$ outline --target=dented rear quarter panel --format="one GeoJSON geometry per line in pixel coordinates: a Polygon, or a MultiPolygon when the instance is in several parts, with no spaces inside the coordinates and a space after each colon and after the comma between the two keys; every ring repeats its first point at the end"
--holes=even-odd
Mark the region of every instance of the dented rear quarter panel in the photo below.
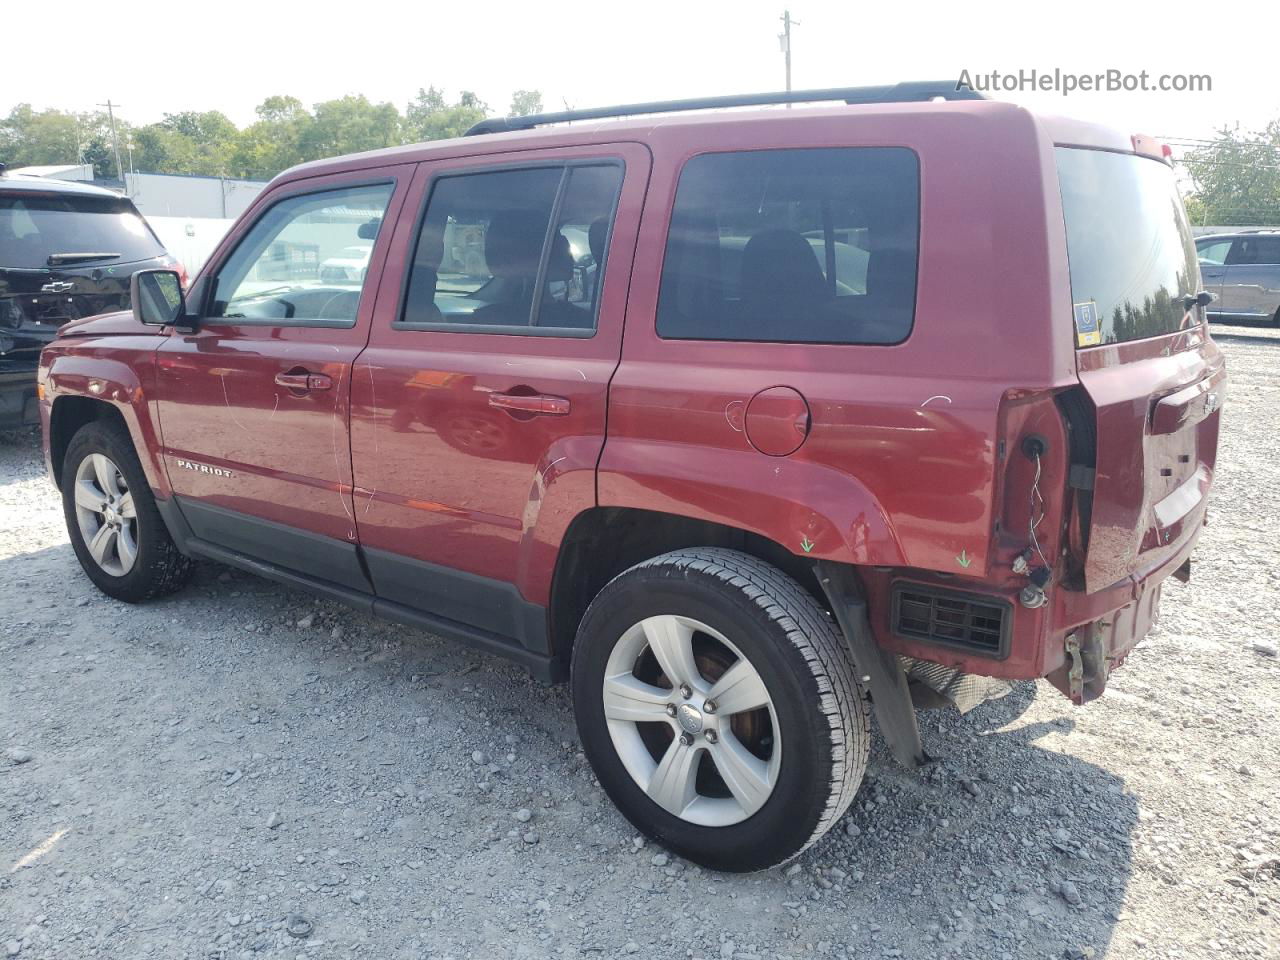
{"type": "Polygon", "coordinates": [[[1031,114],[1009,104],[894,105],[831,117],[803,116],[760,126],[730,122],[701,124],[696,140],[675,124],[650,131],[655,163],[634,265],[622,361],[611,385],[609,433],[600,467],[600,502],[696,516],[752,530],[800,554],[863,565],[907,567],[983,578],[990,573],[998,545],[994,531],[999,421],[1006,391],[1048,391],[1076,383],[1068,273],[1052,142],[1031,114]],[[662,340],[654,330],[663,254],[680,170],[692,156],[715,151],[858,146],[907,147],[919,157],[921,222],[915,323],[909,338],[896,346],[795,344],[662,340]],[[782,384],[807,398],[812,431],[791,456],[770,457],[752,448],[734,412],[759,391],[782,384]]]}

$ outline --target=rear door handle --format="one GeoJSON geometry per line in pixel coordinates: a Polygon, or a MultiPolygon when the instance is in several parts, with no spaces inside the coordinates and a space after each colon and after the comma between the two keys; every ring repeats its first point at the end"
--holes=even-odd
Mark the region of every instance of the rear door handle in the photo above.
{"type": "Polygon", "coordinates": [[[570,413],[571,405],[570,400],[560,397],[536,394],[530,395],[502,393],[489,394],[488,402],[491,407],[536,415],[564,416],[570,413]]]}
{"type": "Polygon", "coordinates": [[[274,379],[275,384],[291,390],[307,392],[325,390],[332,388],[332,380],[329,376],[322,374],[316,374],[303,371],[277,374],[274,379]]]}

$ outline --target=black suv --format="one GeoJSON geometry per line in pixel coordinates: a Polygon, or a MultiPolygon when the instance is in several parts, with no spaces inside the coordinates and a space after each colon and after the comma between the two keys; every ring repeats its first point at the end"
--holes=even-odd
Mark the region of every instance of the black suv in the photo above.
{"type": "Polygon", "coordinates": [[[129,199],[92,185],[5,172],[0,164],[0,431],[38,423],[35,373],[40,351],[64,322],[129,307],[130,276],[141,268],[174,267],[176,263],[129,199]]]}

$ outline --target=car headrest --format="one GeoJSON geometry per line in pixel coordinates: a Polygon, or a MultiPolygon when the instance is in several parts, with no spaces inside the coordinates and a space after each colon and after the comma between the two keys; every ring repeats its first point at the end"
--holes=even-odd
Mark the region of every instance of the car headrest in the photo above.
{"type": "Polygon", "coordinates": [[[809,302],[825,299],[828,294],[828,287],[815,253],[809,242],[798,232],[780,229],[771,229],[756,234],[746,243],[742,254],[740,291],[744,303],[771,302],[782,300],[809,302]]]}
{"type": "Polygon", "coordinates": [[[504,211],[494,216],[485,233],[485,260],[490,273],[495,277],[516,278],[532,278],[536,276],[546,231],[546,216],[532,211],[504,211]]]}
{"type": "Polygon", "coordinates": [[[607,217],[599,217],[590,224],[588,232],[588,243],[591,255],[596,265],[603,263],[609,223],[607,217]]]}

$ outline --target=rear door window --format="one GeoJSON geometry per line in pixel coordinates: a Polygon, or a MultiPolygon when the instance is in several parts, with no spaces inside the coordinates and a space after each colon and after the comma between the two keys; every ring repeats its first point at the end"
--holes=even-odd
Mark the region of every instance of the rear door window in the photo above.
{"type": "Polygon", "coordinates": [[[620,164],[607,162],[482,171],[441,176],[434,184],[414,251],[399,327],[448,331],[537,335],[589,336],[595,330],[608,235],[624,171],[620,164]]]}
{"type": "Polygon", "coordinates": [[[1180,298],[1198,293],[1199,271],[1196,250],[1172,169],[1164,163],[1146,157],[1090,149],[1062,147],[1055,149],[1065,223],[1069,266],[1078,346],[1130,341],[1174,332],[1195,321],[1180,298]]]}
{"type": "Polygon", "coordinates": [[[915,306],[919,225],[919,169],[916,154],[905,148],[852,148],[771,150],[701,155],[690,160],[681,174],[666,248],[656,326],[661,338],[848,344],[888,344],[902,342],[911,330],[915,306]]]}
{"type": "Polygon", "coordinates": [[[1269,265],[1280,264],[1280,237],[1259,236],[1255,237],[1243,237],[1236,239],[1227,262],[1233,265],[1269,265]]]}
{"type": "Polygon", "coordinates": [[[0,194],[0,267],[43,268],[77,264],[126,263],[164,256],[165,250],[131,202],[123,197],[87,196],[68,194],[29,194],[25,191],[20,194],[0,194]]]}

